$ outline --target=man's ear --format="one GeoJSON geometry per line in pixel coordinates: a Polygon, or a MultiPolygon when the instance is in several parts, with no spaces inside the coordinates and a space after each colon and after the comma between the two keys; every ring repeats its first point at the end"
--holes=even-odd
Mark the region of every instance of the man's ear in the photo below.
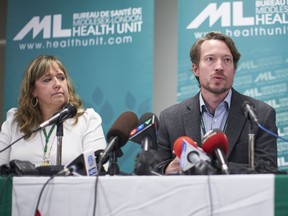
{"type": "Polygon", "coordinates": [[[198,66],[197,65],[193,63],[192,66],[192,72],[193,72],[195,76],[199,76],[198,70],[198,66]]]}

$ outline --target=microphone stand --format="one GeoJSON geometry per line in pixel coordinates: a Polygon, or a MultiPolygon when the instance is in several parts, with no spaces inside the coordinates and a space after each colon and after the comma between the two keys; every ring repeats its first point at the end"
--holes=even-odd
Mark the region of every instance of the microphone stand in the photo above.
{"type": "Polygon", "coordinates": [[[136,158],[136,160],[134,168],[134,174],[139,175],[155,175],[159,176],[162,175],[153,170],[153,164],[157,162],[156,161],[158,162],[158,158],[153,154],[151,147],[154,144],[151,138],[147,137],[144,137],[141,141],[141,143],[142,151],[139,152],[136,158]]]}
{"type": "Polygon", "coordinates": [[[141,140],[141,144],[142,150],[147,152],[148,151],[149,151],[152,145],[152,143],[151,139],[147,138],[149,137],[144,137],[142,141],[141,140]]]}
{"type": "Polygon", "coordinates": [[[57,150],[56,161],[56,165],[61,165],[62,163],[62,145],[63,129],[63,122],[59,122],[61,123],[57,123],[57,129],[56,133],[57,139],[57,150]]]}
{"type": "Polygon", "coordinates": [[[134,174],[139,175],[149,175],[150,173],[150,165],[151,161],[147,161],[150,159],[150,160],[152,159],[150,149],[152,142],[149,138],[145,136],[141,141],[141,145],[142,151],[139,152],[136,158],[134,170],[134,174]]]}
{"type": "Polygon", "coordinates": [[[110,163],[108,169],[108,174],[111,175],[118,175],[120,173],[120,169],[117,163],[117,158],[122,156],[123,154],[122,150],[116,148],[116,150],[114,150],[111,152],[110,163]]]}
{"type": "Polygon", "coordinates": [[[249,121],[249,125],[248,142],[248,149],[249,165],[249,169],[250,167],[253,171],[255,168],[254,154],[255,148],[254,150],[255,142],[255,135],[253,131],[254,131],[253,128],[253,124],[255,124],[251,121],[249,121]]]}

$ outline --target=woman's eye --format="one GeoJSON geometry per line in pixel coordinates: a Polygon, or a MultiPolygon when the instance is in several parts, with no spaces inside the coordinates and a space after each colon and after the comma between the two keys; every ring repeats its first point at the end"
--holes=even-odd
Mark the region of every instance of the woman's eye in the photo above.
{"type": "Polygon", "coordinates": [[[52,79],[49,78],[46,78],[42,81],[44,82],[48,82],[52,79]]]}

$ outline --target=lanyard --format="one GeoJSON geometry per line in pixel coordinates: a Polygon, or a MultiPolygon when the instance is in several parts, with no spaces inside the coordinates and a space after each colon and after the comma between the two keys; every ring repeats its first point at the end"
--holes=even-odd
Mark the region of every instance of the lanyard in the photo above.
{"type": "Polygon", "coordinates": [[[45,137],[45,141],[44,152],[45,155],[47,152],[47,148],[50,137],[55,127],[55,124],[53,124],[53,125],[50,129],[48,135],[47,134],[46,130],[47,129],[43,128],[43,133],[45,137]]]}
{"type": "MultiPolygon", "coordinates": [[[[206,130],[203,118],[202,115],[204,114],[201,114],[200,118],[201,116],[200,120],[201,128],[204,136],[206,134],[206,130]]],[[[225,133],[227,125],[227,121],[228,117],[227,117],[224,125],[223,132],[225,133]]]]}

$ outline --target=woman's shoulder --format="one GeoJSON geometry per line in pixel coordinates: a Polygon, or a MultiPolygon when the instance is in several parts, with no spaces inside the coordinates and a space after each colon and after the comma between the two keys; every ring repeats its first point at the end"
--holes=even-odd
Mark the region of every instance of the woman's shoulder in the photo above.
{"type": "Polygon", "coordinates": [[[14,119],[16,113],[18,109],[16,108],[12,108],[10,109],[9,109],[6,115],[6,120],[10,119],[14,119]]]}
{"type": "Polygon", "coordinates": [[[79,119],[82,119],[80,118],[88,120],[92,119],[96,119],[101,122],[102,122],[102,118],[101,118],[100,114],[95,111],[94,108],[88,108],[84,109],[79,109],[78,112],[83,112],[83,116],[82,114],[79,119]]]}
{"type": "Polygon", "coordinates": [[[88,108],[84,109],[80,109],[79,111],[81,112],[82,111],[83,112],[84,110],[84,114],[88,116],[99,116],[100,118],[100,115],[96,112],[94,108],[88,108]]]}
{"type": "Polygon", "coordinates": [[[2,128],[5,124],[5,128],[6,127],[10,128],[16,126],[17,124],[15,120],[15,115],[17,111],[17,108],[12,108],[8,110],[6,114],[6,118],[2,125],[2,128]]]}

